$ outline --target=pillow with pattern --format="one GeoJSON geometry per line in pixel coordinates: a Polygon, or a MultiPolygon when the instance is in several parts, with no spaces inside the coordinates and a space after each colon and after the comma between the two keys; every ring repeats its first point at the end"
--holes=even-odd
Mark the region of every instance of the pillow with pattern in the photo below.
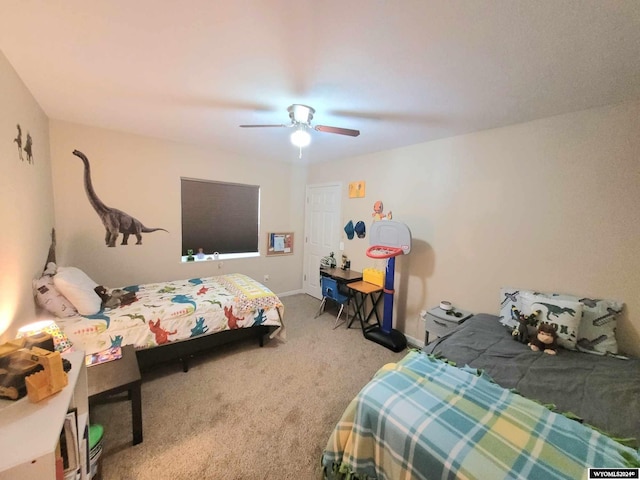
{"type": "Polygon", "coordinates": [[[71,302],[61,293],[57,289],[54,284],[52,275],[43,275],[41,278],[33,281],[33,285],[34,293],[37,305],[57,317],[62,318],[77,315],[78,312],[71,302]]]}
{"type": "Polygon", "coordinates": [[[510,328],[514,328],[518,326],[518,321],[512,317],[512,308],[515,307],[518,311],[522,312],[522,295],[525,293],[534,293],[533,291],[507,287],[502,287],[500,293],[500,310],[499,315],[500,319],[500,323],[510,328]]]}
{"type": "Polygon", "coordinates": [[[561,294],[545,294],[548,298],[573,301],[578,301],[583,305],[582,310],[582,317],[578,332],[577,345],[577,349],[583,352],[604,355],[608,353],[615,354],[619,353],[618,346],[615,334],[617,325],[617,320],[624,307],[624,302],[606,299],[594,299],[561,294]]]}
{"type": "Polygon", "coordinates": [[[528,326],[530,335],[535,335],[540,322],[544,323],[548,323],[556,327],[558,344],[565,349],[576,350],[579,329],[582,316],[583,306],[581,302],[561,299],[554,297],[550,297],[543,294],[533,293],[527,292],[521,295],[522,311],[525,315],[529,315],[539,310],[540,312],[537,318],[537,324],[528,326]]]}

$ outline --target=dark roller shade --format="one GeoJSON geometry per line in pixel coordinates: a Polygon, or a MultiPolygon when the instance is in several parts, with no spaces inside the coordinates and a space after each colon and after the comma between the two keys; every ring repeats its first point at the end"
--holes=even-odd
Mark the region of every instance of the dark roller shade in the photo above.
{"type": "Polygon", "coordinates": [[[258,252],[259,204],[259,186],[181,178],[182,232],[182,256],[187,255],[187,250],[192,249],[195,255],[199,248],[203,248],[206,255],[215,252],[222,254],[258,252]]]}

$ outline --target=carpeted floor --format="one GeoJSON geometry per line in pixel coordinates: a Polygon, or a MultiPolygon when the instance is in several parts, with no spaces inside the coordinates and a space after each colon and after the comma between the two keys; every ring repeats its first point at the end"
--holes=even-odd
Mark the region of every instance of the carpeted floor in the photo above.
{"type": "Polygon", "coordinates": [[[214,352],[194,358],[188,373],[183,373],[179,364],[167,364],[144,373],[142,387],[144,442],[132,447],[130,403],[122,398],[91,408],[91,423],[101,423],[105,429],[102,475],[104,480],[211,479],[288,479],[313,480],[322,478],[320,463],[322,451],[334,426],[349,402],[383,364],[401,359],[406,352],[396,353],[363,338],[360,327],[347,329],[345,323],[333,331],[335,312],[331,309],[318,318],[313,318],[321,302],[309,296],[301,294],[282,298],[285,308],[286,341],[272,339],[262,348],[250,340],[224,346],[214,352]]]}

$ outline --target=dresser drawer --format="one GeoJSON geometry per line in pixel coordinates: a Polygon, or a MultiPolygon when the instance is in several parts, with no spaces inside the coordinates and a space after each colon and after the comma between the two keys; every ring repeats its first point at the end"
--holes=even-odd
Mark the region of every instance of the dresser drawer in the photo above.
{"type": "Polygon", "coordinates": [[[425,313],[424,318],[425,324],[425,344],[429,343],[429,337],[441,337],[452,331],[467,319],[474,315],[470,312],[466,311],[457,308],[451,311],[456,313],[456,315],[448,313],[438,307],[435,307],[425,313]]]}
{"type": "Polygon", "coordinates": [[[456,322],[452,322],[445,320],[439,318],[429,313],[427,313],[425,320],[425,328],[430,334],[434,336],[439,337],[443,336],[451,331],[456,328],[459,324],[456,322]]]}

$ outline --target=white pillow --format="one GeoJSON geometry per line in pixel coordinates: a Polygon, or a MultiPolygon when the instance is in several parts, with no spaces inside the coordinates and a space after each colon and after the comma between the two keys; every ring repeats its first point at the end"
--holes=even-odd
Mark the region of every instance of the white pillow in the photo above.
{"type": "Polygon", "coordinates": [[[624,302],[608,299],[594,299],[563,294],[545,294],[546,297],[579,302],[583,305],[582,317],[578,333],[577,345],[577,349],[582,352],[591,353],[602,355],[609,353],[618,354],[618,346],[615,334],[617,325],[617,319],[624,307],[624,302]]]}
{"type": "Polygon", "coordinates": [[[34,293],[37,305],[59,318],[74,316],[78,313],[73,304],[56,289],[52,275],[45,275],[38,279],[33,281],[33,285],[34,293]]]}
{"type": "MultiPolygon", "coordinates": [[[[538,323],[548,323],[554,325],[556,328],[558,344],[565,349],[576,350],[576,344],[582,313],[583,306],[580,302],[576,302],[554,298],[550,298],[541,294],[536,294],[527,292],[521,295],[522,306],[522,310],[525,315],[529,315],[539,309],[538,323]]],[[[531,326],[530,334],[535,335],[537,330],[537,326],[531,326]]]]}
{"type": "Polygon", "coordinates": [[[518,311],[524,313],[522,305],[522,296],[526,293],[532,294],[534,291],[508,287],[503,287],[500,291],[500,310],[499,315],[500,319],[500,323],[510,328],[518,327],[518,321],[512,318],[512,307],[515,306],[518,311]]]}
{"type": "Polygon", "coordinates": [[[54,277],[54,284],[59,291],[72,303],[81,315],[93,315],[99,312],[101,308],[101,299],[93,289],[99,285],[90,278],[81,270],[75,267],[58,267],[57,273],[54,277]]]}

